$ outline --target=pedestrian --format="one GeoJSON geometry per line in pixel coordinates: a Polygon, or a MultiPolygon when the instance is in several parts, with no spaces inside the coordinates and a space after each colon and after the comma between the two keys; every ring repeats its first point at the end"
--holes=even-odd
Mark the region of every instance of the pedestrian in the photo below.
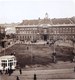
{"type": "Polygon", "coordinates": [[[10,71],[8,67],[8,73],[10,77],[10,71]]]}
{"type": "Polygon", "coordinates": [[[5,74],[8,74],[8,70],[6,68],[5,74]]]}
{"type": "Polygon", "coordinates": [[[20,80],[18,76],[17,75],[16,80],[20,80]]]}
{"type": "Polygon", "coordinates": [[[8,73],[10,77],[12,73],[12,71],[13,70],[8,68],[8,73]]]}
{"type": "Polygon", "coordinates": [[[2,71],[3,70],[0,70],[0,74],[3,74],[2,71]]]}
{"type": "Polygon", "coordinates": [[[11,71],[12,70],[8,69],[9,77],[11,75],[11,71]]]}
{"type": "Polygon", "coordinates": [[[21,75],[22,73],[22,69],[20,67],[19,71],[21,75]]]}
{"type": "Polygon", "coordinates": [[[29,47],[27,47],[27,50],[29,50],[29,47]]]}
{"type": "Polygon", "coordinates": [[[36,75],[35,73],[34,76],[34,80],[37,80],[36,75]]]}

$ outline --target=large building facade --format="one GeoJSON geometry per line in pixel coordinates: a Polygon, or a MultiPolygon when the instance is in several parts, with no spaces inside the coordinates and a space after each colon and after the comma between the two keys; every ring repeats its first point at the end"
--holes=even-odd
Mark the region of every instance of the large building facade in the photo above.
{"type": "Polygon", "coordinates": [[[43,26],[39,25],[40,26],[36,25],[26,25],[28,26],[24,25],[21,25],[16,27],[16,37],[18,40],[22,40],[22,41],[26,40],[30,41],[29,40],[33,41],[34,40],[45,40],[45,41],[53,39],[74,39],[75,37],[75,25],[74,24],[70,24],[68,25],[41,25],[43,26]]]}
{"type": "Polygon", "coordinates": [[[73,18],[65,18],[61,19],[63,18],[59,19],[52,19],[48,18],[48,15],[47,12],[44,19],[40,19],[40,18],[37,20],[23,20],[23,21],[20,25],[16,26],[16,37],[18,40],[25,41],[25,40],[29,41],[42,40],[46,40],[44,41],[55,39],[53,40],[60,39],[75,39],[75,19],[73,18]]]}

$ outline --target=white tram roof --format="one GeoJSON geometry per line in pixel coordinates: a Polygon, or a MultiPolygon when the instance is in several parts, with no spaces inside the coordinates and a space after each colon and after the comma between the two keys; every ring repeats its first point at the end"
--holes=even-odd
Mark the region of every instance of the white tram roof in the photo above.
{"type": "Polygon", "coordinates": [[[7,56],[2,56],[1,55],[0,60],[3,59],[11,59],[16,57],[12,55],[13,56],[9,55],[5,55],[7,56]]]}

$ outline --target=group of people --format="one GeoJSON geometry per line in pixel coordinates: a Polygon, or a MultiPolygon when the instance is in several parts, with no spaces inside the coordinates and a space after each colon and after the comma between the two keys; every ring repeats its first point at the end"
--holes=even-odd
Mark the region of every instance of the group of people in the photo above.
{"type": "MultiPolygon", "coordinates": [[[[3,70],[0,70],[0,74],[8,74],[10,77],[13,72],[13,70],[8,68],[8,69],[1,71],[3,70]]],[[[20,76],[22,73],[22,69],[20,67],[19,70],[20,76]]],[[[36,74],[34,74],[34,76],[33,80],[36,80],[36,74]]],[[[16,76],[16,80],[20,80],[19,76],[16,76]]]]}
{"type": "MultiPolygon", "coordinates": [[[[10,77],[13,72],[13,70],[8,68],[9,69],[4,70],[0,70],[0,73],[1,75],[4,74],[6,75],[7,73],[10,77]]],[[[22,69],[20,67],[19,70],[20,76],[22,73],[22,69]]],[[[16,76],[16,80],[20,80],[18,76],[16,76]]]]}
{"type": "MultiPolygon", "coordinates": [[[[14,71],[10,68],[9,70],[9,68],[5,70],[0,70],[0,74],[9,74],[9,77],[13,72],[14,71]]],[[[22,73],[22,69],[20,67],[19,72],[21,75],[22,73]]]]}
{"type": "Polygon", "coordinates": [[[13,72],[13,70],[8,68],[8,69],[2,71],[1,69],[0,72],[1,76],[3,74],[8,74],[10,76],[13,72]]]}

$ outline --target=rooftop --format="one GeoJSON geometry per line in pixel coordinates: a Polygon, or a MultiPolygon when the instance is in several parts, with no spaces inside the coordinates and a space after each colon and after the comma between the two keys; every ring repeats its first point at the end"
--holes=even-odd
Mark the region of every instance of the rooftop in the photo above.
{"type": "Polygon", "coordinates": [[[23,20],[20,24],[21,25],[33,25],[46,24],[54,25],[63,24],[75,24],[75,17],[70,17],[72,18],[57,18],[49,19],[51,18],[38,19],[27,20],[23,20]]]}
{"type": "Polygon", "coordinates": [[[5,55],[7,56],[1,56],[0,59],[10,59],[16,57],[12,55],[13,56],[9,55],[5,55]]]}

